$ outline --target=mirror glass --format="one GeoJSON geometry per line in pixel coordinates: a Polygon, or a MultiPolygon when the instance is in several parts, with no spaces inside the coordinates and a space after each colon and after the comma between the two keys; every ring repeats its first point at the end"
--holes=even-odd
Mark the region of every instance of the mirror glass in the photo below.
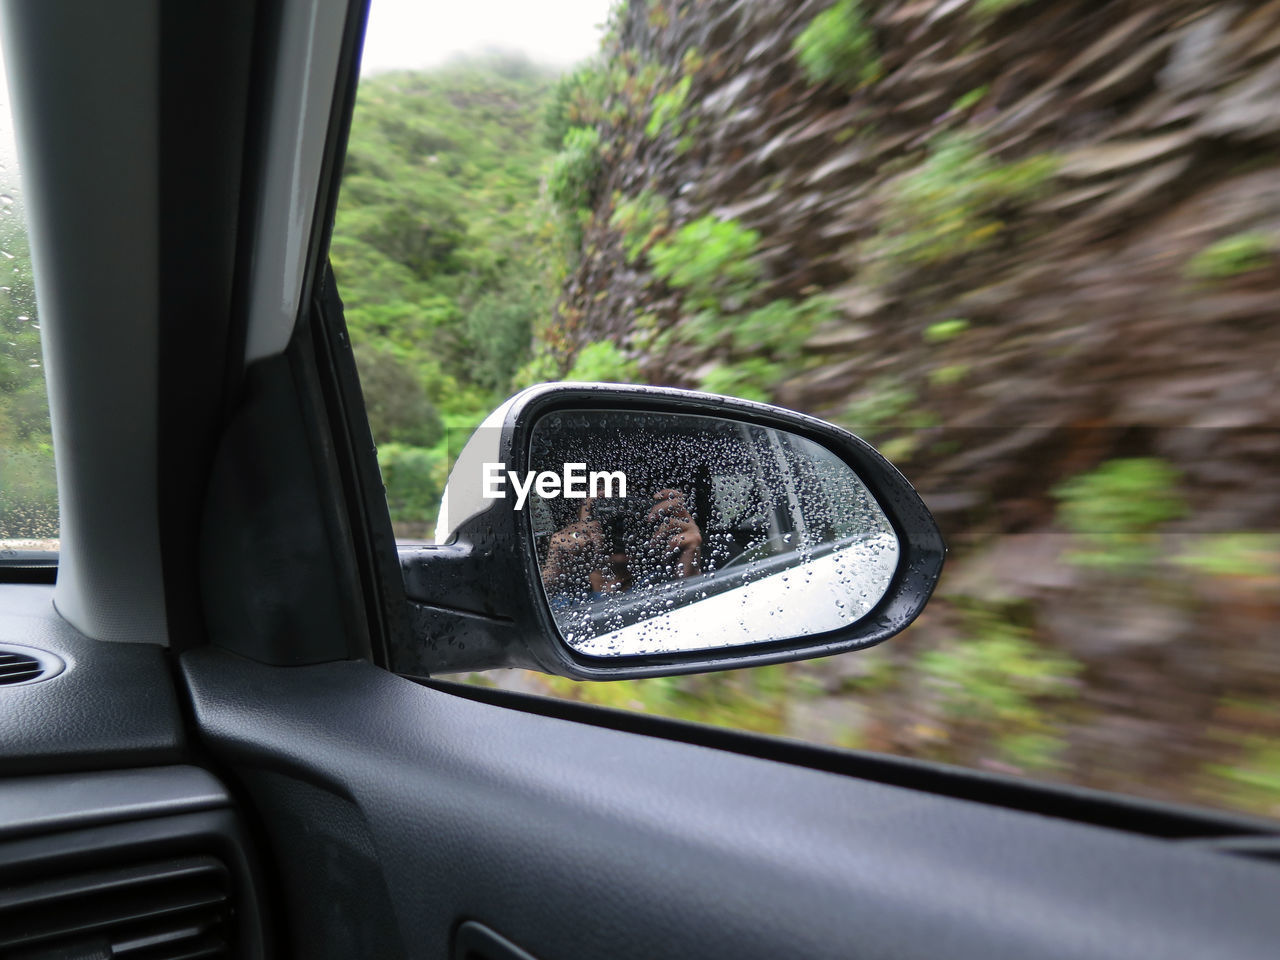
{"type": "Polygon", "coordinates": [[[525,487],[545,596],[565,643],[583,655],[614,657],[694,651],[796,639],[842,628],[864,617],[886,593],[899,560],[899,541],[885,513],[849,465],[818,443],[781,430],[713,417],[619,410],[549,413],[533,425],[528,475],[511,479],[525,487]]]}

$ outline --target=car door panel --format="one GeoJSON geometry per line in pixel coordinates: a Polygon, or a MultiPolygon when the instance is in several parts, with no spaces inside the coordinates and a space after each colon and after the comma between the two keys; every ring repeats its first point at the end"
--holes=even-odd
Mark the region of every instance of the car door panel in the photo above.
{"type": "Polygon", "coordinates": [[[197,720],[213,752],[247,788],[270,836],[285,888],[292,890],[294,936],[308,956],[343,956],[378,943],[387,956],[445,957],[458,924],[477,920],[536,957],[938,957],[1274,956],[1280,871],[1269,861],[966,801],[717,749],[511,709],[406,680],[357,661],[281,669],[209,649],[182,657],[197,720]],[[393,917],[399,944],[385,941],[393,917]],[[355,879],[364,896],[349,897],[355,879]]]}

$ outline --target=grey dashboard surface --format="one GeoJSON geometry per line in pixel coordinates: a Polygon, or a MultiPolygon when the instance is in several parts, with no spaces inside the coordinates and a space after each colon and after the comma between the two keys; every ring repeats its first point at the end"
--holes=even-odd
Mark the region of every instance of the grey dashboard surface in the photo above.
{"type": "Polygon", "coordinates": [[[149,643],[105,642],[87,638],[60,617],[53,604],[53,586],[44,585],[0,584],[0,643],[33,648],[55,654],[67,665],[59,675],[39,682],[0,687],[0,770],[5,776],[144,766],[180,762],[185,749],[181,718],[165,648],[149,643]]]}
{"type": "Polygon", "coordinates": [[[247,788],[268,828],[290,900],[295,946],[311,956],[371,955],[442,956],[459,922],[478,920],[541,960],[575,957],[1019,958],[1271,958],[1280,939],[1280,866],[1189,845],[960,800],[720,750],[514,710],[416,684],[357,661],[288,668],[264,666],[210,649],[182,657],[197,719],[208,745],[247,788]],[[352,905],[342,871],[319,867],[346,862],[361,870],[362,902],[352,905]]]}
{"type": "Polygon", "coordinates": [[[230,806],[230,797],[220,782],[211,773],[196,767],[179,765],[126,770],[44,775],[0,779],[0,841],[58,830],[76,829],[123,821],[173,815],[230,806]]]}

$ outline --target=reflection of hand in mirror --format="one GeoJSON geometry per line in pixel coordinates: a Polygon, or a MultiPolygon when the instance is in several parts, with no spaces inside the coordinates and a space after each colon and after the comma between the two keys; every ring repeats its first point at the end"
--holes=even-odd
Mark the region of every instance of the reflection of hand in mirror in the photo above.
{"type": "Polygon", "coordinates": [[[595,498],[587,498],[578,512],[578,519],[555,532],[549,539],[546,559],[541,568],[542,581],[549,594],[563,596],[586,595],[594,598],[631,589],[638,575],[646,584],[691,576],[701,571],[702,534],[687,505],[683,492],[666,487],[653,493],[654,504],[644,515],[640,540],[630,542],[626,531],[633,528],[638,516],[626,517],[628,507],[636,514],[644,507],[620,501],[617,509],[597,508],[595,498]]]}
{"type": "Polygon", "coordinates": [[[609,545],[601,523],[592,516],[594,498],[587,498],[579,510],[578,519],[555,533],[550,537],[546,561],[541,568],[542,582],[549,592],[562,593],[601,593],[616,591],[621,585],[610,563],[609,545]]]}
{"type": "Polygon", "coordinates": [[[677,577],[689,577],[701,571],[701,559],[702,533],[689,510],[683,492],[673,489],[663,489],[654,493],[653,498],[658,502],[648,511],[647,519],[655,528],[650,541],[652,547],[656,548],[664,560],[674,557],[677,565],[677,577]]]}

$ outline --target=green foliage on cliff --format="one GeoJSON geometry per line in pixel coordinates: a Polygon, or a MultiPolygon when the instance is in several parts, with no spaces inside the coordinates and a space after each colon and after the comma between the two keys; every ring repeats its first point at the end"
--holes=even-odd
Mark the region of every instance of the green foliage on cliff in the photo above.
{"type": "Polygon", "coordinates": [[[973,15],[980,18],[994,18],[1009,10],[1032,3],[1035,0],[974,0],[970,9],[973,15]]]}
{"type": "Polygon", "coordinates": [[[574,127],[569,130],[564,141],[564,148],[555,158],[548,177],[548,188],[551,198],[564,213],[590,208],[595,184],[599,176],[601,165],[599,132],[592,128],[574,127]]]}
{"type": "Polygon", "coordinates": [[[928,325],[924,332],[924,339],[931,344],[943,343],[953,339],[968,330],[970,326],[969,320],[962,318],[951,318],[928,325]]]}
{"type": "Polygon", "coordinates": [[[670,88],[657,95],[654,99],[652,111],[645,129],[647,135],[652,138],[662,135],[677,137],[683,132],[687,121],[685,114],[686,101],[691,87],[691,77],[685,76],[670,88]]]}
{"type": "Polygon", "coordinates": [[[1201,250],[1187,264],[1185,272],[1188,277],[1200,280],[1223,280],[1264,268],[1274,263],[1280,244],[1275,236],[1261,231],[1251,231],[1233,235],[1220,240],[1201,250]]]}
{"type": "Polygon", "coordinates": [[[571,381],[628,383],[635,382],[638,376],[638,371],[636,362],[626,357],[614,343],[607,341],[588,344],[578,352],[573,365],[564,378],[571,381]]]}
{"type": "Polygon", "coordinates": [[[925,685],[932,692],[934,708],[953,723],[962,736],[990,741],[1002,760],[1024,770],[1050,769],[1057,763],[1063,744],[1046,707],[1054,701],[1071,700],[1077,691],[1073,681],[1081,666],[1065,654],[1036,645],[1028,627],[1018,621],[1018,612],[970,602],[962,607],[962,623],[958,636],[947,647],[922,654],[918,665],[925,685]]]}
{"type": "Polygon", "coordinates": [[[645,190],[633,198],[621,199],[616,203],[609,225],[621,231],[625,260],[633,265],[668,228],[670,216],[667,202],[661,195],[649,190],[645,190]]]}
{"type": "Polygon", "coordinates": [[[874,35],[865,21],[859,0],[840,0],[817,15],[795,40],[793,47],[800,64],[811,84],[831,82],[851,89],[874,81],[880,76],[881,68],[874,35]]]}
{"type": "Polygon", "coordinates": [[[925,162],[891,183],[879,235],[868,245],[869,254],[894,266],[909,267],[940,263],[984,249],[1004,231],[1006,214],[1040,196],[1057,168],[1057,159],[1046,154],[1004,164],[991,156],[972,136],[965,134],[951,134],[938,138],[925,162]]]}
{"type": "Polygon", "coordinates": [[[600,110],[609,81],[608,71],[597,62],[592,61],[562,75],[554,84],[543,109],[543,143],[550,150],[560,150],[570,128],[592,126],[600,119],[600,110]]]}
{"type": "Polygon", "coordinates": [[[1187,507],[1177,488],[1180,478],[1180,472],[1163,460],[1156,458],[1124,458],[1105,462],[1094,470],[1076,476],[1059,485],[1053,492],[1059,501],[1058,518],[1063,525],[1080,537],[1081,547],[1067,555],[1071,562],[1118,572],[1138,572],[1154,559],[1158,545],[1153,535],[1162,525],[1185,514],[1187,507]]]}
{"type": "Polygon", "coordinates": [[[757,279],[760,267],[752,260],[759,242],[759,234],[734,220],[722,220],[710,214],[685,224],[670,237],[654,244],[648,253],[655,275],[668,281],[672,286],[685,291],[690,304],[700,309],[718,309],[741,298],[757,279]]]}

